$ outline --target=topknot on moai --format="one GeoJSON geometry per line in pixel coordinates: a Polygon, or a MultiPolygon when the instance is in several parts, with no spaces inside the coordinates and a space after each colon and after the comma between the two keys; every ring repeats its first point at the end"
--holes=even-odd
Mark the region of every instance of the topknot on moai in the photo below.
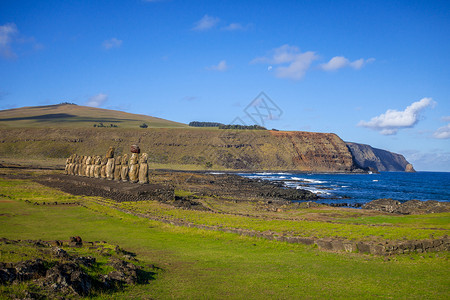
{"type": "Polygon", "coordinates": [[[114,161],[114,155],[115,149],[114,147],[110,147],[108,150],[106,155],[107,161],[105,173],[106,173],[106,177],[108,180],[112,180],[114,177],[114,170],[115,166],[114,161]]]}
{"type": "Polygon", "coordinates": [[[135,144],[131,146],[131,153],[135,153],[139,154],[140,153],[140,149],[138,145],[135,144]]]}

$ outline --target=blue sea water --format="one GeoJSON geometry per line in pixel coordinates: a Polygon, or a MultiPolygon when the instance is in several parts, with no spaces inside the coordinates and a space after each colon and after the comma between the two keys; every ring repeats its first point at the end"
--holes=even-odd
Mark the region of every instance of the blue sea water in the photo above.
{"type": "Polygon", "coordinates": [[[379,174],[332,174],[280,173],[237,173],[241,176],[256,179],[274,181],[283,183],[286,187],[309,190],[315,193],[322,198],[317,202],[328,203],[334,203],[363,204],[376,199],[385,198],[390,198],[402,202],[415,199],[424,201],[427,200],[450,201],[450,172],[418,172],[414,173],[396,172],[382,172],[379,174]]]}

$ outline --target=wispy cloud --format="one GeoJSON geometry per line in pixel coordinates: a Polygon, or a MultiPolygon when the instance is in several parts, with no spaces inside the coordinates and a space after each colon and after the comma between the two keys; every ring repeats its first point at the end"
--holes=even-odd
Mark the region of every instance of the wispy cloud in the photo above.
{"type": "Polygon", "coordinates": [[[326,63],[320,64],[320,68],[326,71],[333,71],[346,67],[350,67],[357,70],[362,68],[365,64],[372,62],[375,60],[374,58],[364,59],[363,58],[356,60],[352,62],[348,59],[342,56],[335,56],[326,63]]]}
{"type": "Polygon", "coordinates": [[[200,20],[196,22],[194,28],[193,26],[192,30],[197,31],[205,31],[210,29],[214,27],[219,23],[220,19],[216,17],[212,17],[207,15],[204,15],[200,20]]]}
{"type": "Polygon", "coordinates": [[[108,99],[108,95],[106,94],[100,93],[96,95],[89,98],[89,99],[86,103],[87,106],[96,107],[98,107],[105,103],[108,99]]]}
{"type": "Polygon", "coordinates": [[[277,77],[282,78],[287,78],[297,80],[302,79],[313,61],[319,59],[315,52],[310,51],[302,53],[298,47],[286,44],[282,46],[271,51],[269,56],[255,58],[251,63],[263,63],[277,65],[275,68],[275,73],[277,77]]]}
{"type": "Polygon", "coordinates": [[[102,44],[103,48],[107,50],[114,48],[119,48],[122,44],[123,41],[116,38],[110,38],[112,39],[105,40],[102,44]]]}
{"type": "Polygon", "coordinates": [[[40,50],[44,48],[44,44],[38,43],[34,37],[29,37],[21,35],[17,27],[14,23],[7,23],[7,24],[0,26],[0,56],[6,59],[16,59],[19,55],[13,48],[13,44],[19,45],[17,44],[25,45],[25,49],[22,46],[22,50],[29,50],[34,51],[40,50]]]}
{"type": "Polygon", "coordinates": [[[7,23],[7,24],[0,26],[0,55],[5,58],[10,59],[16,58],[17,54],[13,51],[11,45],[13,41],[14,36],[18,34],[18,30],[16,25],[13,23],[7,23]]]}
{"type": "Polygon", "coordinates": [[[222,72],[227,70],[228,68],[227,64],[225,60],[220,61],[217,65],[215,65],[211,66],[206,68],[207,70],[220,71],[222,72]]]}
{"type": "Polygon", "coordinates": [[[450,122],[450,116],[444,116],[440,119],[444,122],[450,122]]]}
{"type": "Polygon", "coordinates": [[[388,109],[385,113],[378,116],[374,117],[368,122],[364,121],[359,122],[358,126],[364,127],[379,131],[384,135],[393,135],[397,133],[399,129],[407,128],[411,128],[419,122],[420,116],[420,112],[427,107],[432,106],[436,103],[430,98],[422,98],[421,100],[413,103],[407,107],[403,111],[399,111],[391,109],[388,109]]]}
{"type": "Polygon", "coordinates": [[[433,137],[439,139],[449,139],[450,137],[450,124],[448,124],[444,126],[439,128],[433,133],[433,137]]]}
{"type": "MultiPolygon", "coordinates": [[[[258,57],[252,60],[250,63],[262,63],[269,64],[268,70],[272,70],[273,66],[270,65],[275,65],[275,75],[280,78],[285,78],[298,80],[302,79],[315,61],[319,59],[319,55],[313,51],[301,52],[298,47],[285,44],[278,48],[274,49],[267,55],[262,57],[258,57]]],[[[350,60],[342,56],[335,56],[325,63],[319,64],[318,69],[326,71],[332,71],[347,67],[352,68],[356,70],[360,69],[365,65],[374,61],[374,58],[364,59],[363,58],[353,61],[350,60]]]]}
{"type": "Polygon", "coordinates": [[[232,23],[222,28],[222,30],[229,31],[243,31],[247,30],[250,26],[251,25],[247,25],[245,26],[239,23],[232,23]]]}

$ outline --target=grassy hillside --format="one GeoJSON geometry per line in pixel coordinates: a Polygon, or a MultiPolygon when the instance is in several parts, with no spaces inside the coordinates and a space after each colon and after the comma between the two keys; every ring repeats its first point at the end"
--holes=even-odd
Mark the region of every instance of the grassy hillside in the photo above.
{"type": "Polygon", "coordinates": [[[25,107],[0,111],[0,128],[18,128],[35,127],[74,128],[83,128],[92,127],[96,124],[103,123],[105,126],[116,125],[120,128],[138,128],[142,123],[146,123],[150,127],[187,127],[187,125],[159,118],[143,115],[133,114],[120,111],[67,104],[29,107],[25,107]]]}
{"type": "Polygon", "coordinates": [[[24,129],[12,128],[10,129],[0,129],[0,156],[3,160],[7,159],[19,161],[25,159],[39,161],[37,160],[56,159],[60,165],[73,153],[80,155],[105,155],[109,146],[115,146],[117,155],[130,152],[130,145],[139,144],[142,152],[148,153],[150,166],[154,168],[237,170],[287,170],[310,171],[351,171],[353,167],[352,157],[345,143],[336,134],[300,132],[290,132],[255,130],[233,130],[178,128],[138,128],[134,129],[112,128],[80,128],[76,129],[66,128],[28,128],[24,129]]]}
{"type": "MultiPolygon", "coordinates": [[[[130,286],[114,294],[103,294],[98,299],[112,298],[117,299],[344,299],[449,299],[448,252],[408,254],[385,257],[366,255],[358,253],[337,253],[322,251],[311,246],[266,240],[262,238],[240,236],[236,234],[176,226],[132,215],[118,210],[105,198],[74,196],[36,183],[29,180],[0,178],[0,211],[4,212],[0,221],[2,236],[11,239],[67,240],[71,236],[81,236],[84,241],[105,241],[135,253],[143,265],[157,265],[156,277],[149,284],[130,286]],[[53,201],[79,203],[83,205],[42,205],[53,201]]],[[[353,214],[345,216],[330,210],[329,216],[343,218],[356,225],[351,227],[326,220],[320,224],[338,225],[349,233],[356,226],[371,229],[366,235],[371,235],[374,221],[381,232],[385,228],[402,234],[403,228],[413,229],[428,222],[430,227],[440,227],[444,224],[435,220],[435,216],[418,216],[411,222],[411,217],[403,216],[373,218],[354,218],[353,214]]],[[[122,203],[128,207],[151,204],[141,207],[148,215],[159,214],[163,208],[167,216],[190,218],[202,223],[214,221],[221,226],[227,216],[172,208],[149,201],[140,203],[122,203]]],[[[24,287],[20,285],[0,286],[0,299],[23,291],[24,287]]],[[[254,227],[266,223],[263,217],[259,223],[249,221],[247,217],[241,216],[238,222],[230,215],[231,223],[254,227]]],[[[298,228],[310,227],[312,223],[306,220],[297,220],[298,228]]],[[[2,253],[3,261],[8,262],[11,249],[5,248],[2,253]]],[[[318,213],[314,210],[295,212],[302,215],[318,213]]],[[[315,227],[320,231],[321,225],[314,223],[315,227]]],[[[31,256],[22,256],[24,261],[31,256]]]]}

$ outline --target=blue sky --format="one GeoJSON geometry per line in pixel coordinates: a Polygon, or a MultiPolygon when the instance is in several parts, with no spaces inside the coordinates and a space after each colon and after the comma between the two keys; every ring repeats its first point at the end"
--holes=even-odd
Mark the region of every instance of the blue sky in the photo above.
{"type": "Polygon", "coordinates": [[[337,133],[343,140],[363,143],[403,154],[419,170],[450,171],[450,1],[183,1],[179,0],[143,1],[19,1],[0,1],[0,109],[71,102],[150,115],[186,123],[196,120],[229,123],[238,118],[246,123],[254,123],[245,112],[248,105],[263,91],[279,109],[276,114],[261,121],[267,128],[337,133]]]}

